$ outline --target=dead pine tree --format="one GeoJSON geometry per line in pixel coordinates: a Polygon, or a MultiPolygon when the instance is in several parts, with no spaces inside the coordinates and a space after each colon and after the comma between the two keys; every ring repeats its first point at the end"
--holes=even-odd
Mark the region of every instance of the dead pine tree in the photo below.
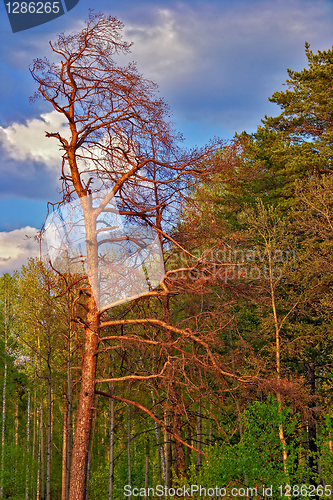
{"type": "MultiPolygon", "coordinates": [[[[147,221],[155,228],[161,217],[160,206],[156,206],[151,193],[162,186],[166,193],[164,202],[171,206],[175,198],[179,198],[190,177],[197,177],[202,174],[199,160],[218,147],[214,144],[207,148],[186,153],[180,150],[177,145],[178,138],[168,121],[168,109],[163,100],[156,95],[156,85],[139,74],[133,62],[122,68],[114,60],[118,53],[127,54],[131,46],[121,38],[122,23],[114,17],[91,13],[82,31],[68,35],[61,34],[56,42],[50,44],[56,62],[51,62],[46,59],[35,59],[30,71],[39,87],[34,97],[41,97],[50,103],[68,126],[66,137],[56,130],[47,131],[46,136],[57,140],[63,152],[62,172],[63,188],[63,202],[75,198],[80,201],[84,222],[86,246],[86,259],[89,278],[85,287],[87,313],[82,323],[85,331],[81,384],[72,454],[69,500],[83,500],[85,494],[86,472],[93,415],[98,346],[103,310],[99,309],[98,298],[92,291],[98,289],[98,270],[99,262],[97,221],[112,199],[119,199],[120,214],[138,221],[147,221]],[[99,191],[105,194],[96,207],[92,201],[94,193],[99,191]]],[[[173,204],[173,210],[163,212],[175,215],[175,208],[173,204]]]]}

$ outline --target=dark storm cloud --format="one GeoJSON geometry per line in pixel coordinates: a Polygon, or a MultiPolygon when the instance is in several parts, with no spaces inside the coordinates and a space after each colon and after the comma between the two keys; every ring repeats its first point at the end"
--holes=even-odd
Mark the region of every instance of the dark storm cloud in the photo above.
{"type": "Polygon", "coordinates": [[[226,6],[209,3],[207,7],[182,4],[175,9],[167,7],[155,9],[155,15],[151,21],[131,21],[124,27],[127,38],[134,41],[133,55],[142,73],[159,83],[162,95],[166,95],[177,118],[198,123],[203,120],[224,128],[231,133],[249,128],[255,129],[265,113],[273,114],[279,111],[267,100],[273,92],[280,89],[287,76],[287,67],[301,69],[308,64],[303,50],[305,41],[311,42],[313,50],[329,48],[331,43],[333,9],[331,2],[279,2],[235,2],[226,6]]]}

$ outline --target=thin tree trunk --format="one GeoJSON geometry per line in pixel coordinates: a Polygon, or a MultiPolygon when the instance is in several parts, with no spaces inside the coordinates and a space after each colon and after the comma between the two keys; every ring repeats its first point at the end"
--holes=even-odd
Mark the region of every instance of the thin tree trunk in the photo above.
{"type": "Polygon", "coordinates": [[[66,490],[67,470],[67,451],[68,445],[67,447],[68,435],[68,412],[67,401],[65,400],[64,414],[63,427],[63,435],[62,458],[62,489],[61,500],[66,500],[66,490]]]}
{"type": "MultiPolygon", "coordinates": [[[[309,483],[317,488],[317,482],[316,478],[318,475],[318,469],[317,454],[318,450],[316,441],[317,439],[317,432],[316,419],[313,410],[315,408],[316,404],[315,400],[312,400],[308,406],[308,466],[310,471],[309,476],[309,483]]],[[[311,396],[315,396],[316,392],[315,363],[310,363],[308,367],[308,380],[310,387],[310,392],[311,396]]],[[[315,499],[319,498],[318,495],[314,495],[315,499]]]]}
{"type": "MultiPolygon", "coordinates": [[[[192,431],[191,422],[191,418],[189,418],[189,420],[187,424],[187,442],[190,446],[192,443],[192,431]]],[[[191,463],[191,449],[187,447],[187,457],[188,463],[191,463]]]]}
{"type": "Polygon", "coordinates": [[[26,466],[26,481],[25,496],[26,500],[29,500],[29,455],[30,449],[29,445],[30,437],[30,389],[27,390],[28,394],[28,398],[27,419],[27,434],[26,455],[26,461],[27,459],[26,466]]]}
{"type": "Polygon", "coordinates": [[[66,471],[66,500],[70,499],[69,498],[70,476],[71,463],[72,457],[73,435],[73,394],[71,372],[71,323],[69,323],[67,342],[67,406],[67,412],[68,416],[67,421],[67,448],[66,471]]]}
{"type": "Polygon", "coordinates": [[[170,435],[168,431],[167,430],[169,427],[169,418],[166,409],[165,416],[165,423],[166,427],[165,432],[165,455],[166,469],[165,484],[168,489],[171,488],[172,484],[171,468],[172,460],[172,451],[171,446],[170,435]]]}
{"type": "MultiPolygon", "coordinates": [[[[41,462],[41,434],[39,431],[38,446],[37,466],[36,489],[36,500],[40,500],[40,482],[41,462]]],[[[39,422],[40,416],[40,412],[38,408],[37,409],[37,422],[39,422]]]]}
{"type": "MultiPolygon", "coordinates": [[[[115,435],[114,431],[115,425],[114,398],[109,398],[109,462],[108,485],[108,500],[112,500],[113,496],[114,478],[114,453],[115,435]]],[[[113,386],[109,383],[109,393],[113,395],[113,386]]]]}
{"type": "MultiPolygon", "coordinates": [[[[202,430],[201,406],[201,400],[200,400],[198,405],[197,426],[196,446],[199,451],[201,450],[202,430]]],[[[198,475],[202,464],[201,455],[200,453],[197,453],[196,468],[197,473],[198,475]]]]}
{"type": "Polygon", "coordinates": [[[3,378],[2,406],[2,412],[1,435],[1,465],[0,472],[1,470],[0,491],[0,498],[3,499],[4,466],[5,468],[5,436],[6,414],[6,401],[7,379],[7,371],[8,367],[7,362],[8,336],[9,310],[9,291],[6,285],[4,292],[4,322],[5,320],[4,329],[5,338],[4,355],[4,360],[5,362],[3,378]]]}
{"type": "Polygon", "coordinates": [[[4,338],[5,342],[4,351],[4,368],[3,391],[2,419],[1,444],[1,468],[0,491],[0,498],[3,499],[4,474],[4,459],[5,437],[5,426],[6,404],[6,399],[7,377],[7,353],[8,331],[8,323],[9,319],[8,310],[8,293],[5,289],[4,306],[4,338]]]}
{"type": "MultiPolygon", "coordinates": [[[[155,434],[156,438],[156,442],[158,450],[159,462],[159,484],[161,484],[162,477],[161,476],[161,470],[162,468],[163,478],[165,482],[166,480],[166,471],[165,456],[163,446],[161,442],[161,431],[160,433],[161,428],[159,424],[155,421],[154,422],[155,434]]],[[[156,402],[153,390],[151,390],[151,393],[153,405],[155,408],[156,402]]],[[[157,415],[158,419],[160,417],[159,412],[160,411],[157,411],[157,415]]]]}
{"type": "MultiPolygon", "coordinates": [[[[35,385],[34,392],[34,405],[33,424],[33,439],[32,452],[32,456],[33,460],[35,460],[36,450],[36,438],[37,418],[37,389],[35,385]]],[[[36,380],[36,375],[35,377],[35,382],[36,380]]]]}
{"type": "MultiPolygon", "coordinates": [[[[47,439],[47,455],[46,488],[46,500],[51,500],[51,473],[52,451],[52,383],[51,360],[51,353],[50,330],[50,325],[48,325],[48,357],[47,361],[48,371],[48,416],[47,439]]],[[[50,322],[50,316],[49,319],[50,322]]]]}
{"type": "MultiPolygon", "coordinates": [[[[163,480],[166,481],[166,464],[164,451],[163,446],[161,442],[161,428],[159,424],[155,421],[155,429],[156,443],[158,448],[159,458],[159,465],[161,470],[162,468],[163,480]]],[[[162,478],[160,476],[160,483],[161,485],[161,480],[162,478]]],[[[159,419],[159,414],[158,417],[159,419]]]]}
{"type": "MultiPolygon", "coordinates": [[[[35,381],[34,394],[34,408],[33,413],[33,435],[32,454],[32,458],[34,462],[36,458],[36,446],[37,426],[37,391],[36,384],[37,374],[35,371],[35,378],[34,383],[35,381]]],[[[34,498],[35,496],[35,486],[33,482],[32,484],[32,494],[34,498]]]]}
{"type": "MultiPolygon", "coordinates": [[[[277,377],[279,381],[281,377],[281,367],[280,336],[280,328],[276,309],[275,296],[274,286],[273,281],[273,265],[271,251],[270,246],[268,249],[269,266],[270,288],[271,301],[273,313],[275,332],[276,354],[276,367],[277,377]]],[[[284,467],[284,471],[288,478],[287,457],[287,449],[284,434],[282,421],[279,424],[279,438],[281,442],[282,446],[282,455],[284,467]]],[[[277,396],[278,406],[278,410],[281,415],[282,412],[282,400],[280,391],[278,389],[277,396]]]]}
{"type": "MultiPolygon", "coordinates": [[[[128,406],[128,427],[127,446],[128,466],[128,484],[131,489],[131,409],[129,404],[128,406]]],[[[130,385],[129,387],[129,399],[131,398],[130,385]]],[[[131,500],[131,495],[128,496],[129,500],[131,500]]]]}
{"type": "Polygon", "coordinates": [[[331,432],[328,433],[329,439],[328,443],[329,445],[329,449],[332,454],[333,452],[333,437],[331,432]]]}
{"type": "MultiPolygon", "coordinates": [[[[19,419],[19,408],[18,401],[16,401],[15,404],[15,445],[18,446],[18,437],[19,419]]],[[[16,397],[18,397],[17,395],[16,397]]]]}
{"type": "MultiPolygon", "coordinates": [[[[41,479],[40,484],[41,498],[44,499],[45,491],[45,473],[44,450],[44,424],[43,401],[43,387],[41,383],[40,388],[40,469],[41,479]]],[[[42,379],[42,369],[41,358],[39,358],[39,375],[41,381],[42,379]]],[[[40,332],[38,331],[37,336],[38,334],[37,340],[38,350],[40,353],[40,332]]]]}
{"type": "MultiPolygon", "coordinates": [[[[147,436],[145,450],[146,451],[145,456],[145,492],[147,492],[148,485],[149,479],[149,439],[147,436]]],[[[147,495],[145,495],[145,500],[147,500],[147,495]]]]}
{"type": "MultiPolygon", "coordinates": [[[[235,380],[236,372],[235,368],[234,349],[232,335],[232,331],[233,330],[229,329],[229,337],[230,347],[232,366],[232,372],[234,376],[233,381],[232,381],[234,389],[236,389],[236,378],[235,380]]],[[[241,412],[239,406],[237,397],[236,390],[234,390],[236,407],[237,409],[238,426],[239,430],[240,436],[241,438],[242,436],[241,412]]],[[[211,424],[210,433],[210,442],[211,440],[212,425],[211,424]]]]}
{"type": "Polygon", "coordinates": [[[43,401],[41,398],[40,409],[40,429],[41,451],[41,493],[42,499],[44,499],[45,491],[45,466],[44,445],[44,418],[43,405],[43,401]]]}

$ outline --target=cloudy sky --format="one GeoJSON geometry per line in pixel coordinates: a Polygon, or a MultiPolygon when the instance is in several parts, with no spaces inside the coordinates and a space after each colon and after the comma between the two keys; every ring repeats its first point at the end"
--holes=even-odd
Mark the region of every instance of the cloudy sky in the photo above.
{"type": "Polygon", "coordinates": [[[287,76],[287,67],[298,71],[308,64],[303,50],[305,41],[309,42],[314,52],[330,48],[333,43],[333,0],[204,0],[93,0],[80,0],[78,5],[68,13],[44,25],[17,33],[12,34],[4,4],[1,4],[0,29],[1,50],[0,104],[0,273],[18,269],[28,256],[38,254],[38,246],[32,238],[45,219],[47,201],[56,202],[59,198],[59,180],[61,165],[61,156],[55,143],[44,137],[44,130],[59,130],[62,126],[56,113],[41,99],[30,105],[29,97],[37,90],[29,72],[29,66],[35,57],[52,56],[48,44],[49,40],[55,40],[58,34],[81,29],[90,8],[118,17],[124,24],[124,39],[133,42],[132,53],[127,57],[128,61],[136,61],[141,74],[159,84],[161,94],[169,103],[176,128],[184,134],[186,147],[203,145],[215,136],[227,139],[244,130],[252,133],[265,115],[278,115],[278,108],[267,100],[273,92],[280,89],[287,76]]]}

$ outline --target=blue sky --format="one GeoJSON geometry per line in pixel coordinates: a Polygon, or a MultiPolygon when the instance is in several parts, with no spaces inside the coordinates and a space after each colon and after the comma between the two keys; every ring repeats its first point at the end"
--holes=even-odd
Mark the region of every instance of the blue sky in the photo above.
{"type": "Polygon", "coordinates": [[[0,273],[18,268],[28,255],[36,255],[37,247],[24,235],[33,236],[45,219],[47,201],[55,202],[59,199],[61,156],[53,140],[44,138],[44,131],[60,124],[48,104],[40,100],[30,105],[29,98],[36,89],[28,68],[35,57],[52,56],[47,42],[56,39],[58,33],[76,31],[82,28],[90,8],[118,17],[124,24],[124,39],[133,42],[132,53],[126,57],[126,61],[136,61],[140,72],[157,83],[161,94],[170,105],[174,125],[185,137],[185,146],[203,145],[215,136],[226,139],[243,130],[254,131],[265,114],[272,115],[278,114],[278,108],[267,100],[273,92],[280,89],[287,76],[287,68],[298,70],[306,66],[304,43],[308,40],[313,51],[329,49],[333,43],[333,0],[315,0],[218,1],[114,0],[81,0],[73,10],[61,17],[42,26],[12,34],[4,7],[1,3],[0,30],[1,47],[0,70],[0,273]]]}

